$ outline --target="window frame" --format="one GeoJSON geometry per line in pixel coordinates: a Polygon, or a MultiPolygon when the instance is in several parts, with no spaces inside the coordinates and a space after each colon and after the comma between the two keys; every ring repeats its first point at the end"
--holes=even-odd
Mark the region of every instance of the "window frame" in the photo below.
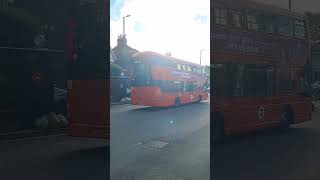
{"type": "Polygon", "coordinates": [[[306,22],[303,20],[295,19],[293,24],[294,28],[293,33],[295,38],[302,39],[307,39],[307,31],[306,22]],[[302,36],[297,36],[297,27],[302,27],[304,30],[304,34],[303,38],[302,36]],[[302,24],[297,24],[297,22],[304,23],[301,25],[302,24]]]}
{"type": "Polygon", "coordinates": [[[246,25],[246,29],[249,31],[255,32],[259,32],[259,30],[258,15],[256,13],[252,12],[246,12],[245,17],[246,25]],[[249,17],[251,17],[250,20],[249,22],[249,17]],[[251,19],[252,18],[254,19],[251,19]],[[254,25],[256,26],[253,26],[254,25]],[[254,28],[255,27],[257,28],[254,28]]]}
{"type": "Polygon", "coordinates": [[[276,18],[277,26],[277,34],[281,36],[292,37],[294,37],[294,26],[292,18],[288,16],[281,15],[276,18]],[[284,25],[283,20],[286,19],[288,20],[288,24],[286,24],[287,30],[290,30],[290,35],[288,31],[285,33],[283,33],[281,32],[284,25]],[[282,19],[282,23],[281,21],[282,19]]]}
{"type": "Polygon", "coordinates": [[[228,10],[228,18],[229,16],[228,24],[233,27],[241,29],[243,28],[245,23],[244,22],[244,15],[242,11],[241,10],[229,9],[228,10]],[[239,23],[238,21],[239,26],[235,25],[235,21],[234,17],[236,17],[233,15],[238,15],[239,19],[239,23]]]}
{"type": "Polygon", "coordinates": [[[228,25],[228,9],[223,7],[217,6],[219,7],[216,7],[212,8],[214,9],[214,20],[215,24],[222,25],[228,25]],[[222,14],[223,10],[225,14],[224,15],[223,17],[223,12],[222,14]],[[220,23],[222,22],[224,21],[224,23],[220,23]]]}

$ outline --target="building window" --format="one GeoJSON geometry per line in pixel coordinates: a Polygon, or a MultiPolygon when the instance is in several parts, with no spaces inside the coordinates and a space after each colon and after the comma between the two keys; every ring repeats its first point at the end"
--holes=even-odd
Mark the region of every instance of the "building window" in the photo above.
{"type": "Polygon", "coordinates": [[[185,71],[186,71],[186,66],[184,65],[182,65],[182,70],[185,71]]]}
{"type": "Polygon", "coordinates": [[[192,67],[194,73],[197,73],[197,68],[196,67],[192,67]]]}
{"type": "Polygon", "coordinates": [[[181,64],[177,64],[177,69],[180,70],[181,70],[181,64]]]}
{"type": "Polygon", "coordinates": [[[293,34],[292,30],[293,30],[292,22],[289,18],[285,17],[280,17],[278,21],[278,32],[280,35],[287,36],[292,36],[293,34]]]}
{"type": "Polygon", "coordinates": [[[247,26],[248,30],[255,31],[259,30],[258,29],[258,24],[257,17],[253,15],[247,15],[247,26]]]}
{"type": "Polygon", "coordinates": [[[271,17],[265,17],[264,20],[265,32],[268,33],[273,33],[271,34],[275,33],[275,26],[274,19],[271,17]]]}
{"type": "Polygon", "coordinates": [[[200,66],[198,69],[198,74],[201,74],[202,72],[202,70],[200,66]]]}
{"type": "Polygon", "coordinates": [[[295,22],[295,30],[294,34],[295,32],[295,37],[302,39],[306,38],[306,32],[305,23],[303,21],[297,20],[295,22]]]}
{"type": "Polygon", "coordinates": [[[223,8],[216,8],[214,9],[215,15],[215,22],[216,24],[227,25],[227,10],[223,8]]]}
{"type": "Polygon", "coordinates": [[[242,27],[242,16],[241,12],[235,11],[231,11],[231,17],[230,22],[232,26],[240,28],[242,27]]]}

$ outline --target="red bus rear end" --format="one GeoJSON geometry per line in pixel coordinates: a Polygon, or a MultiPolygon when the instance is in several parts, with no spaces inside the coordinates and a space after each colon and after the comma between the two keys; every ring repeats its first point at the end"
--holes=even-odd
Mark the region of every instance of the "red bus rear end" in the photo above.
{"type": "Polygon", "coordinates": [[[69,88],[68,101],[68,108],[70,123],[70,127],[69,132],[71,136],[80,137],[105,138],[109,139],[110,130],[109,123],[109,95],[109,84],[108,80],[70,80],[68,84],[69,88]]]}
{"type": "Polygon", "coordinates": [[[308,88],[306,84],[310,81],[306,67],[310,58],[307,20],[305,16],[297,13],[246,0],[232,1],[234,0],[216,0],[212,9],[213,13],[213,26],[211,30],[212,37],[211,56],[212,68],[211,72],[213,84],[213,96],[215,109],[211,116],[212,120],[214,136],[217,139],[223,135],[227,135],[252,131],[263,128],[274,127],[288,127],[292,124],[301,123],[311,120],[311,114],[313,110],[312,100],[308,93],[308,88]]]}
{"type": "Polygon", "coordinates": [[[67,42],[66,57],[68,61],[69,70],[68,93],[68,110],[70,123],[69,134],[75,137],[100,138],[105,139],[110,139],[109,98],[110,100],[109,90],[109,60],[107,55],[109,46],[108,41],[107,15],[106,8],[106,1],[100,0],[95,1],[89,1],[86,3],[79,1],[75,1],[76,3],[70,7],[71,14],[67,23],[67,42]],[[102,14],[97,12],[104,12],[102,14]]]}

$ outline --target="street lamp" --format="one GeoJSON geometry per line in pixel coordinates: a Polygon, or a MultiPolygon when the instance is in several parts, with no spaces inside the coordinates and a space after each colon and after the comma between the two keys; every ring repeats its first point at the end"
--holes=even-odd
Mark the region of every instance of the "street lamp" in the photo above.
{"type": "Polygon", "coordinates": [[[132,15],[127,15],[123,17],[123,38],[122,36],[123,40],[123,58],[124,60],[126,55],[125,54],[125,47],[126,49],[125,44],[125,35],[126,37],[125,32],[125,18],[129,17],[132,15]]]}
{"type": "Polygon", "coordinates": [[[126,17],[130,17],[132,15],[127,15],[123,17],[123,36],[125,36],[125,19],[126,17]]]}
{"type": "Polygon", "coordinates": [[[292,0],[289,0],[289,9],[291,12],[292,8],[292,0]]]}
{"type": "Polygon", "coordinates": [[[201,49],[200,52],[200,66],[202,63],[202,52],[207,50],[205,49],[201,49]]]}

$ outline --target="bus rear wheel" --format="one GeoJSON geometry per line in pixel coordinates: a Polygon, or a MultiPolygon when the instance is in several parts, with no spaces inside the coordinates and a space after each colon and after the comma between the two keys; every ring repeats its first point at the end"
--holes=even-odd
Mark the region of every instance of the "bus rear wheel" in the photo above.
{"type": "Polygon", "coordinates": [[[198,102],[201,102],[202,101],[202,97],[203,96],[199,95],[198,100],[198,102]]]}

